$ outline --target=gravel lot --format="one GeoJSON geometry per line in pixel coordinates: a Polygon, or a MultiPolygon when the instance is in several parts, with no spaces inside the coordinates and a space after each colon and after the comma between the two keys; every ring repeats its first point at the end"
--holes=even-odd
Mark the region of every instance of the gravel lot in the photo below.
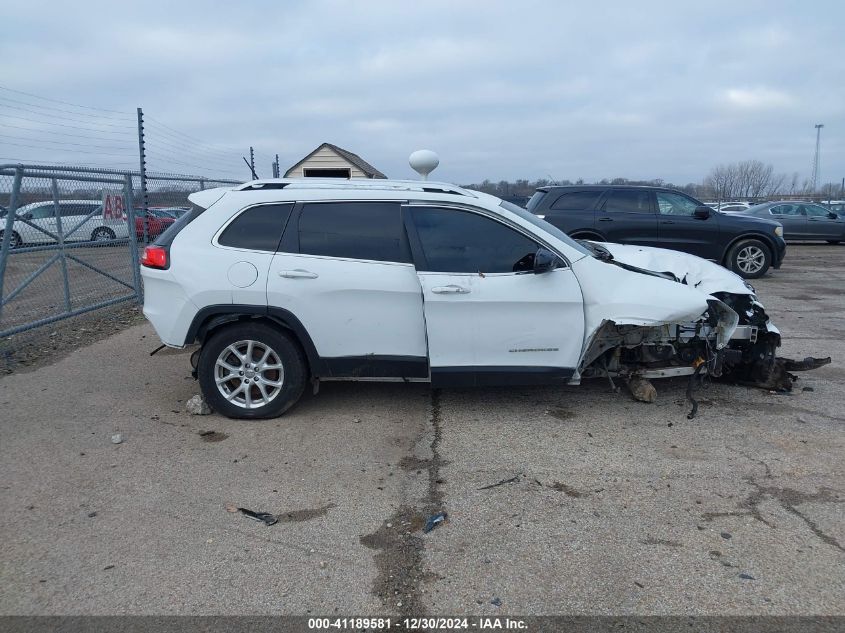
{"type": "Polygon", "coordinates": [[[433,391],[422,385],[328,383],[281,419],[247,423],[185,414],[184,402],[199,390],[189,375],[188,352],[147,353],[160,344],[149,325],[138,325],[74,351],[52,365],[0,378],[0,503],[0,614],[519,614],[845,614],[845,415],[842,392],[845,381],[845,246],[791,246],[784,267],[754,284],[784,336],[783,356],[832,355],[833,364],[802,375],[792,396],[715,383],[701,394],[700,416],[689,422],[683,380],[657,381],[659,400],[650,406],[611,392],[601,380],[580,387],[433,391]],[[228,503],[281,516],[271,528],[225,510],[228,503]],[[443,508],[450,520],[427,535],[419,531],[425,516],[443,508]],[[114,432],[125,436],[121,445],[110,442],[114,432]]]}

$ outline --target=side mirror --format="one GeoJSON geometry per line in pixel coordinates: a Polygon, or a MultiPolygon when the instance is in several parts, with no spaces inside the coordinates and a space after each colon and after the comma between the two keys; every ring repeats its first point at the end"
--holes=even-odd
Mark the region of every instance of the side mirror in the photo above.
{"type": "Polygon", "coordinates": [[[838,215],[836,213],[832,212],[828,212],[828,217],[831,219],[837,219],[838,217],[838,215]]]}
{"type": "Polygon", "coordinates": [[[20,217],[25,220],[31,220],[32,218],[33,217],[31,212],[27,212],[20,216],[20,217]]]}
{"type": "Polygon", "coordinates": [[[698,206],[694,211],[693,218],[704,220],[709,218],[711,214],[711,209],[706,206],[698,206]]]}
{"type": "Polygon", "coordinates": [[[548,272],[556,268],[559,261],[557,255],[544,247],[540,247],[535,254],[533,270],[534,274],[540,274],[548,272]]]}

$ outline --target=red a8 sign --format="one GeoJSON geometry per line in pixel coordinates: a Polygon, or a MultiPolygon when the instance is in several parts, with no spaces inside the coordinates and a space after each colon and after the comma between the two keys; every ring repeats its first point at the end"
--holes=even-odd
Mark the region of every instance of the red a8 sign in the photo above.
{"type": "Polygon", "coordinates": [[[103,216],[105,220],[114,220],[123,221],[126,219],[125,210],[125,204],[123,195],[117,194],[104,193],[103,200],[103,216]]]}

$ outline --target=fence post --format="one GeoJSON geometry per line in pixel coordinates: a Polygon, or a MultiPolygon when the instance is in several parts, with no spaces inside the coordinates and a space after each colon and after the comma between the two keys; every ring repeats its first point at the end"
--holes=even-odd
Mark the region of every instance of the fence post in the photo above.
{"type": "Polygon", "coordinates": [[[130,172],[124,175],[124,197],[128,211],[129,235],[130,255],[133,274],[133,284],[139,303],[143,304],[143,290],[141,284],[139,265],[140,265],[134,210],[133,187],[132,176],[130,172]]]}
{"type": "Polygon", "coordinates": [[[55,218],[56,216],[58,244],[60,256],[65,303],[66,312],[71,312],[71,304],[67,262],[65,254],[64,235],[61,212],[60,208],[57,182],[57,178],[51,178],[51,185],[55,218]]]}
{"type": "Polygon", "coordinates": [[[23,171],[22,167],[16,167],[15,172],[9,206],[7,213],[5,227],[2,242],[0,245],[0,318],[2,318],[5,273],[8,259],[10,255],[10,246],[15,219],[19,200],[23,171]]]}
{"type": "Polygon", "coordinates": [[[142,220],[143,232],[143,241],[146,245],[148,241],[147,220],[148,216],[149,218],[145,152],[143,113],[142,108],[137,107],[138,133],[139,152],[140,170],[140,187],[141,191],[143,216],[142,220]]]}

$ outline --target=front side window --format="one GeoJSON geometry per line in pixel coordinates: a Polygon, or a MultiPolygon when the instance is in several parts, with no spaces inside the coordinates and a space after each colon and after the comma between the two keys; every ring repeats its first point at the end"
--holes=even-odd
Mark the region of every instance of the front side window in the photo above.
{"type": "Polygon", "coordinates": [[[828,210],[816,205],[805,205],[804,208],[805,212],[808,217],[827,217],[829,212],[828,210]]]}
{"type": "Polygon", "coordinates": [[[797,216],[801,215],[800,209],[798,205],[788,204],[780,204],[782,205],[777,205],[770,208],[770,214],[774,215],[797,216]]]}
{"type": "Polygon", "coordinates": [[[305,205],[300,216],[298,226],[299,252],[303,254],[391,262],[410,262],[410,257],[406,248],[399,203],[389,202],[333,202],[329,203],[314,203],[305,205]]]}
{"type": "Polygon", "coordinates": [[[610,213],[630,213],[651,214],[652,211],[649,191],[627,190],[613,190],[605,201],[603,207],[604,211],[610,213]]]}
{"type": "Polygon", "coordinates": [[[273,252],[277,250],[285,226],[294,204],[269,204],[252,207],[245,210],[232,221],[221,234],[218,240],[218,245],[251,250],[273,252]]]}
{"type": "Polygon", "coordinates": [[[589,190],[587,191],[579,191],[567,192],[558,197],[551,207],[554,210],[591,210],[601,194],[601,190],[589,190]]]}
{"type": "Polygon", "coordinates": [[[425,261],[420,264],[420,270],[434,272],[465,273],[508,273],[532,271],[538,245],[523,234],[493,219],[467,211],[428,207],[415,207],[412,211],[413,220],[419,238],[425,261]]]}
{"type": "MultiPolygon", "coordinates": [[[[694,201],[681,195],[667,192],[659,192],[656,194],[659,211],[661,215],[688,216],[694,215],[695,210],[698,206],[694,201]]],[[[726,206],[722,210],[729,210],[726,206]]]]}

